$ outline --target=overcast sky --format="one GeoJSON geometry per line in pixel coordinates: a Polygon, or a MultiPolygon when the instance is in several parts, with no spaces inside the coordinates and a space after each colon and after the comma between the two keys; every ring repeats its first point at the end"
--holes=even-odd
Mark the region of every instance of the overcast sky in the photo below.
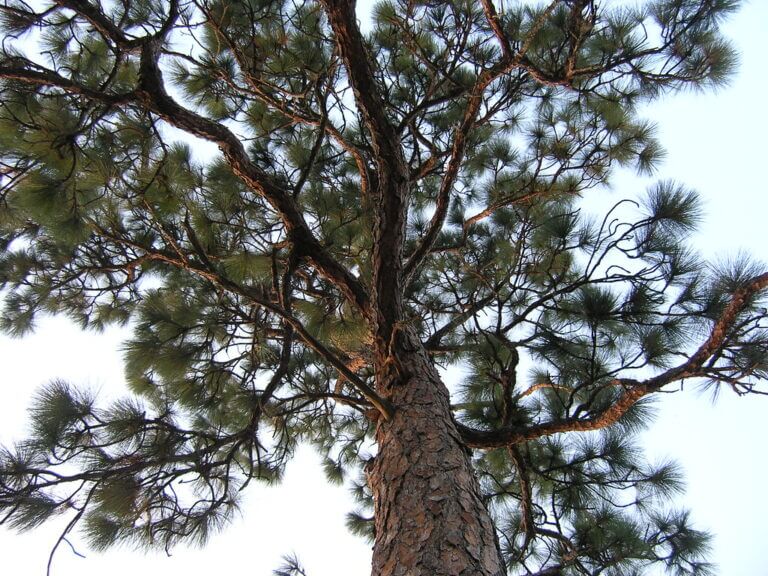
{"type": "MultiPolygon", "coordinates": [[[[765,43],[768,32],[768,1],[752,0],[725,28],[742,53],[742,64],[730,87],[715,94],[681,94],[648,112],[658,124],[669,155],[658,176],[674,178],[702,192],[707,216],[695,244],[709,259],[724,259],[746,249],[763,262],[768,262],[768,192],[764,170],[768,161],[768,115],[764,104],[768,89],[765,43]]],[[[54,561],[54,576],[183,574],[187,576],[207,576],[213,573],[267,575],[280,564],[280,555],[296,551],[311,576],[359,576],[369,573],[370,551],[368,544],[345,533],[344,516],[351,507],[344,488],[327,486],[315,456],[303,449],[289,467],[283,485],[275,488],[250,487],[241,518],[213,538],[205,550],[175,549],[172,557],[120,549],[98,554],[78,546],[85,560],[62,547],[54,561]]],[[[698,526],[716,533],[714,558],[724,576],[755,576],[768,573],[763,525],[768,517],[768,500],[762,485],[768,474],[765,443],[768,438],[768,398],[738,398],[725,391],[714,405],[708,397],[689,390],[661,398],[659,417],[646,435],[648,451],[657,458],[673,457],[682,462],[689,486],[679,502],[693,509],[698,526]]],[[[45,319],[35,335],[22,340],[0,339],[0,384],[5,392],[0,410],[0,442],[23,436],[29,398],[37,386],[57,376],[113,396],[122,384],[119,330],[97,335],[81,333],[64,319],[45,319]]],[[[49,551],[63,525],[59,523],[22,536],[0,528],[0,549],[4,573],[21,576],[43,576],[49,551]]],[[[646,185],[635,178],[621,177],[611,197],[636,196],[646,185]]]]}

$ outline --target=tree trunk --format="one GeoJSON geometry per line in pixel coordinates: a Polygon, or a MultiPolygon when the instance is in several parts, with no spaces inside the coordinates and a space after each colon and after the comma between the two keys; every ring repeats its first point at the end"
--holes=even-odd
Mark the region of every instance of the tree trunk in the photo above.
{"type": "Polygon", "coordinates": [[[417,350],[398,355],[399,361],[389,386],[379,386],[396,408],[390,421],[380,421],[377,431],[378,454],[368,469],[368,479],[375,501],[375,537],[372,574],[378,576],[501,576],[504,571],[493,523],[479,495],[479,486],[471,468],[469,454],[463,446],[450,412],[448,391],[421,346],[417,344],[417,350]]]}

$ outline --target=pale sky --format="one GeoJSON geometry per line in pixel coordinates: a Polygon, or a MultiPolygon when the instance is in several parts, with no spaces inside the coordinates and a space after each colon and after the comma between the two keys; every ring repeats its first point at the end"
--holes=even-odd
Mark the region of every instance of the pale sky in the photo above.
{"type": "MultiPolygon", "coordinates": [[[[768,187],[764,173],[768,157],[768,118],[764,103],[768,89],[764,39],[768,36],[768,0],[752,0],[725,27],[742,54],[742,65],[731,86],[714,94],[682,94],[648,112],[657,123],[669,156],[657,176],[676,179],[698,190],[704,198],[707,216],[695,244],[708,258],[724,258],[743,250],[768,263],[768,187]]],[[[54,576],[74,576],[182,574],[189,576],[209,576],[214,573],[268,575],[280,564],[280,555],[296,551],[311,576],[360,576],[370,573],[370,545],[346,532],[343,517],[353,506],[344,488],[327,485],[316,458],[305,448],[289,466],[283,485],[276,488],[250,487],[242,515],[201,550],[177,548],[172,557],[120,549],[99,554],[77,547],[87,558],[78,558],[65,546],[56,554],[54,576]]],[[[768,438],[768,397],[737,398],[725,389],[716,403],[692,390],[662,396],[660,415],[646,435],[648,451],[656,458],[673,457],[683,464],[688,487],[678,502],[693,509],[697,526],[716,534],[713,560],[720,565],[718,573],[727,576],[757,576],[768,573],[763,525],[768,517],[768,501],[761,481],[768,476],[765,443],[768,438]]],[[[48,319],[40,323],[37,333],[23,340],[0,339],[0,385],[5,391],[0,409],[0,442],[23,436],[29,399],[36,387],[57,376],[101,391],[104,396],[119,395],[122,378],[119,331],[84,335],[62,319],[48,319]]],[[[44,576],[49,551],[63,525],[59,523],[22,536],[0,528],[0,549],[4,573],[14,576],[44,576]]],[[[619,179],[611,197],[634,196],[646,186],[632,176],[619,179]]]]}

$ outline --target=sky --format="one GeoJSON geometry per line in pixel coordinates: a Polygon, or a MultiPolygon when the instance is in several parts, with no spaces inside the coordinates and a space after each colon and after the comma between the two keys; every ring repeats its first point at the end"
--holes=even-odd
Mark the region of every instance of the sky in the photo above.
{"type": "MultiPolygon", "coordinates": [[[[704,199],[706,217],[695,240],[696,247],[710,260],[722,260],[746,250],[758,259],[768,263],[768,185],[764,173],[768,155],[768,118],[764,103],[768,88],[764,39],[768,33],[768,0],[751,0],[724,28],[741,53],[741,66],[730,86],[715,93],[685,93],[648,109],[648,116],[659,124],[660,138],[669,153],[657,176],[677,180],[699,191],[704,199]]],[[[283,484],[277,487],[250,487],[240,516],[203,549],[176,548],[170,556],[118,548],[99,554],[77,545],[84,558],[77,557],[66,545],[57,552],[52,573],[56,576],[183,574],[187,576],[208,576],[213,573],[267,575],[280,564],[281,555],[296,552],[311,576],[355,576],[370,573],[370,544],[345,532],[344,516],[353,506],[345,488],[326,484],[317,456],[302,448],[288,468],[283,484]]],[[[696,525],[715,533],[713,558],[723,576],[754,576],[768,573],[763,527],[768,516],[768,501],[762,483],[767,476],[768,397],[739,398],[725,390],[715,402],[707,395],[689,389],[659,398],[659,415],[644,436],[644,445],[653,459],[675,458],[683,465],[688,487],[676,502],[692,509],[696,525]]],[[[83,333],[63,318],[47,318],[39,324],[36,333],[19,341],[0,337],[0,388],[4,391],[0,408],[0,443],[23,437],[27,419],[25,411],[36,388],[55,377],[98,390],[102,397],[119,395],[123,384],[119,330],[109,330],[102,334],[83,333]]],[[[4,573],[16,576],[43,576],[49,552],[64,524],[58,523],[20,535],[0,527],[0,551],[4,573]]],[[[605,195],[605,201],[639,194],[648,183],[623,174],[612,190],[591,192],[605,195]]]]}

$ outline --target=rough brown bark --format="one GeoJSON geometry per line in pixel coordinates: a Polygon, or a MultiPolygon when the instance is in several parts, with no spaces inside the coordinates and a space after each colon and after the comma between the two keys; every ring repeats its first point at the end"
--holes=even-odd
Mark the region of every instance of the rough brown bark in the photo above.
{"type": "Polygon", "coordinates": [[[500,576],[504,571],[493,524],[479,493],[479,486],[471,468],[468,451],[464,447],[450,412],[448,391],[422,348],[399,354],[398,366],[385,390],[387,397],[396,406],[394,415],[390,421],[380,421],[377,433],[379,453],[368,469],[368,479],[374,495],[376,536],[373,554],[372,576],[500,576]]]}

